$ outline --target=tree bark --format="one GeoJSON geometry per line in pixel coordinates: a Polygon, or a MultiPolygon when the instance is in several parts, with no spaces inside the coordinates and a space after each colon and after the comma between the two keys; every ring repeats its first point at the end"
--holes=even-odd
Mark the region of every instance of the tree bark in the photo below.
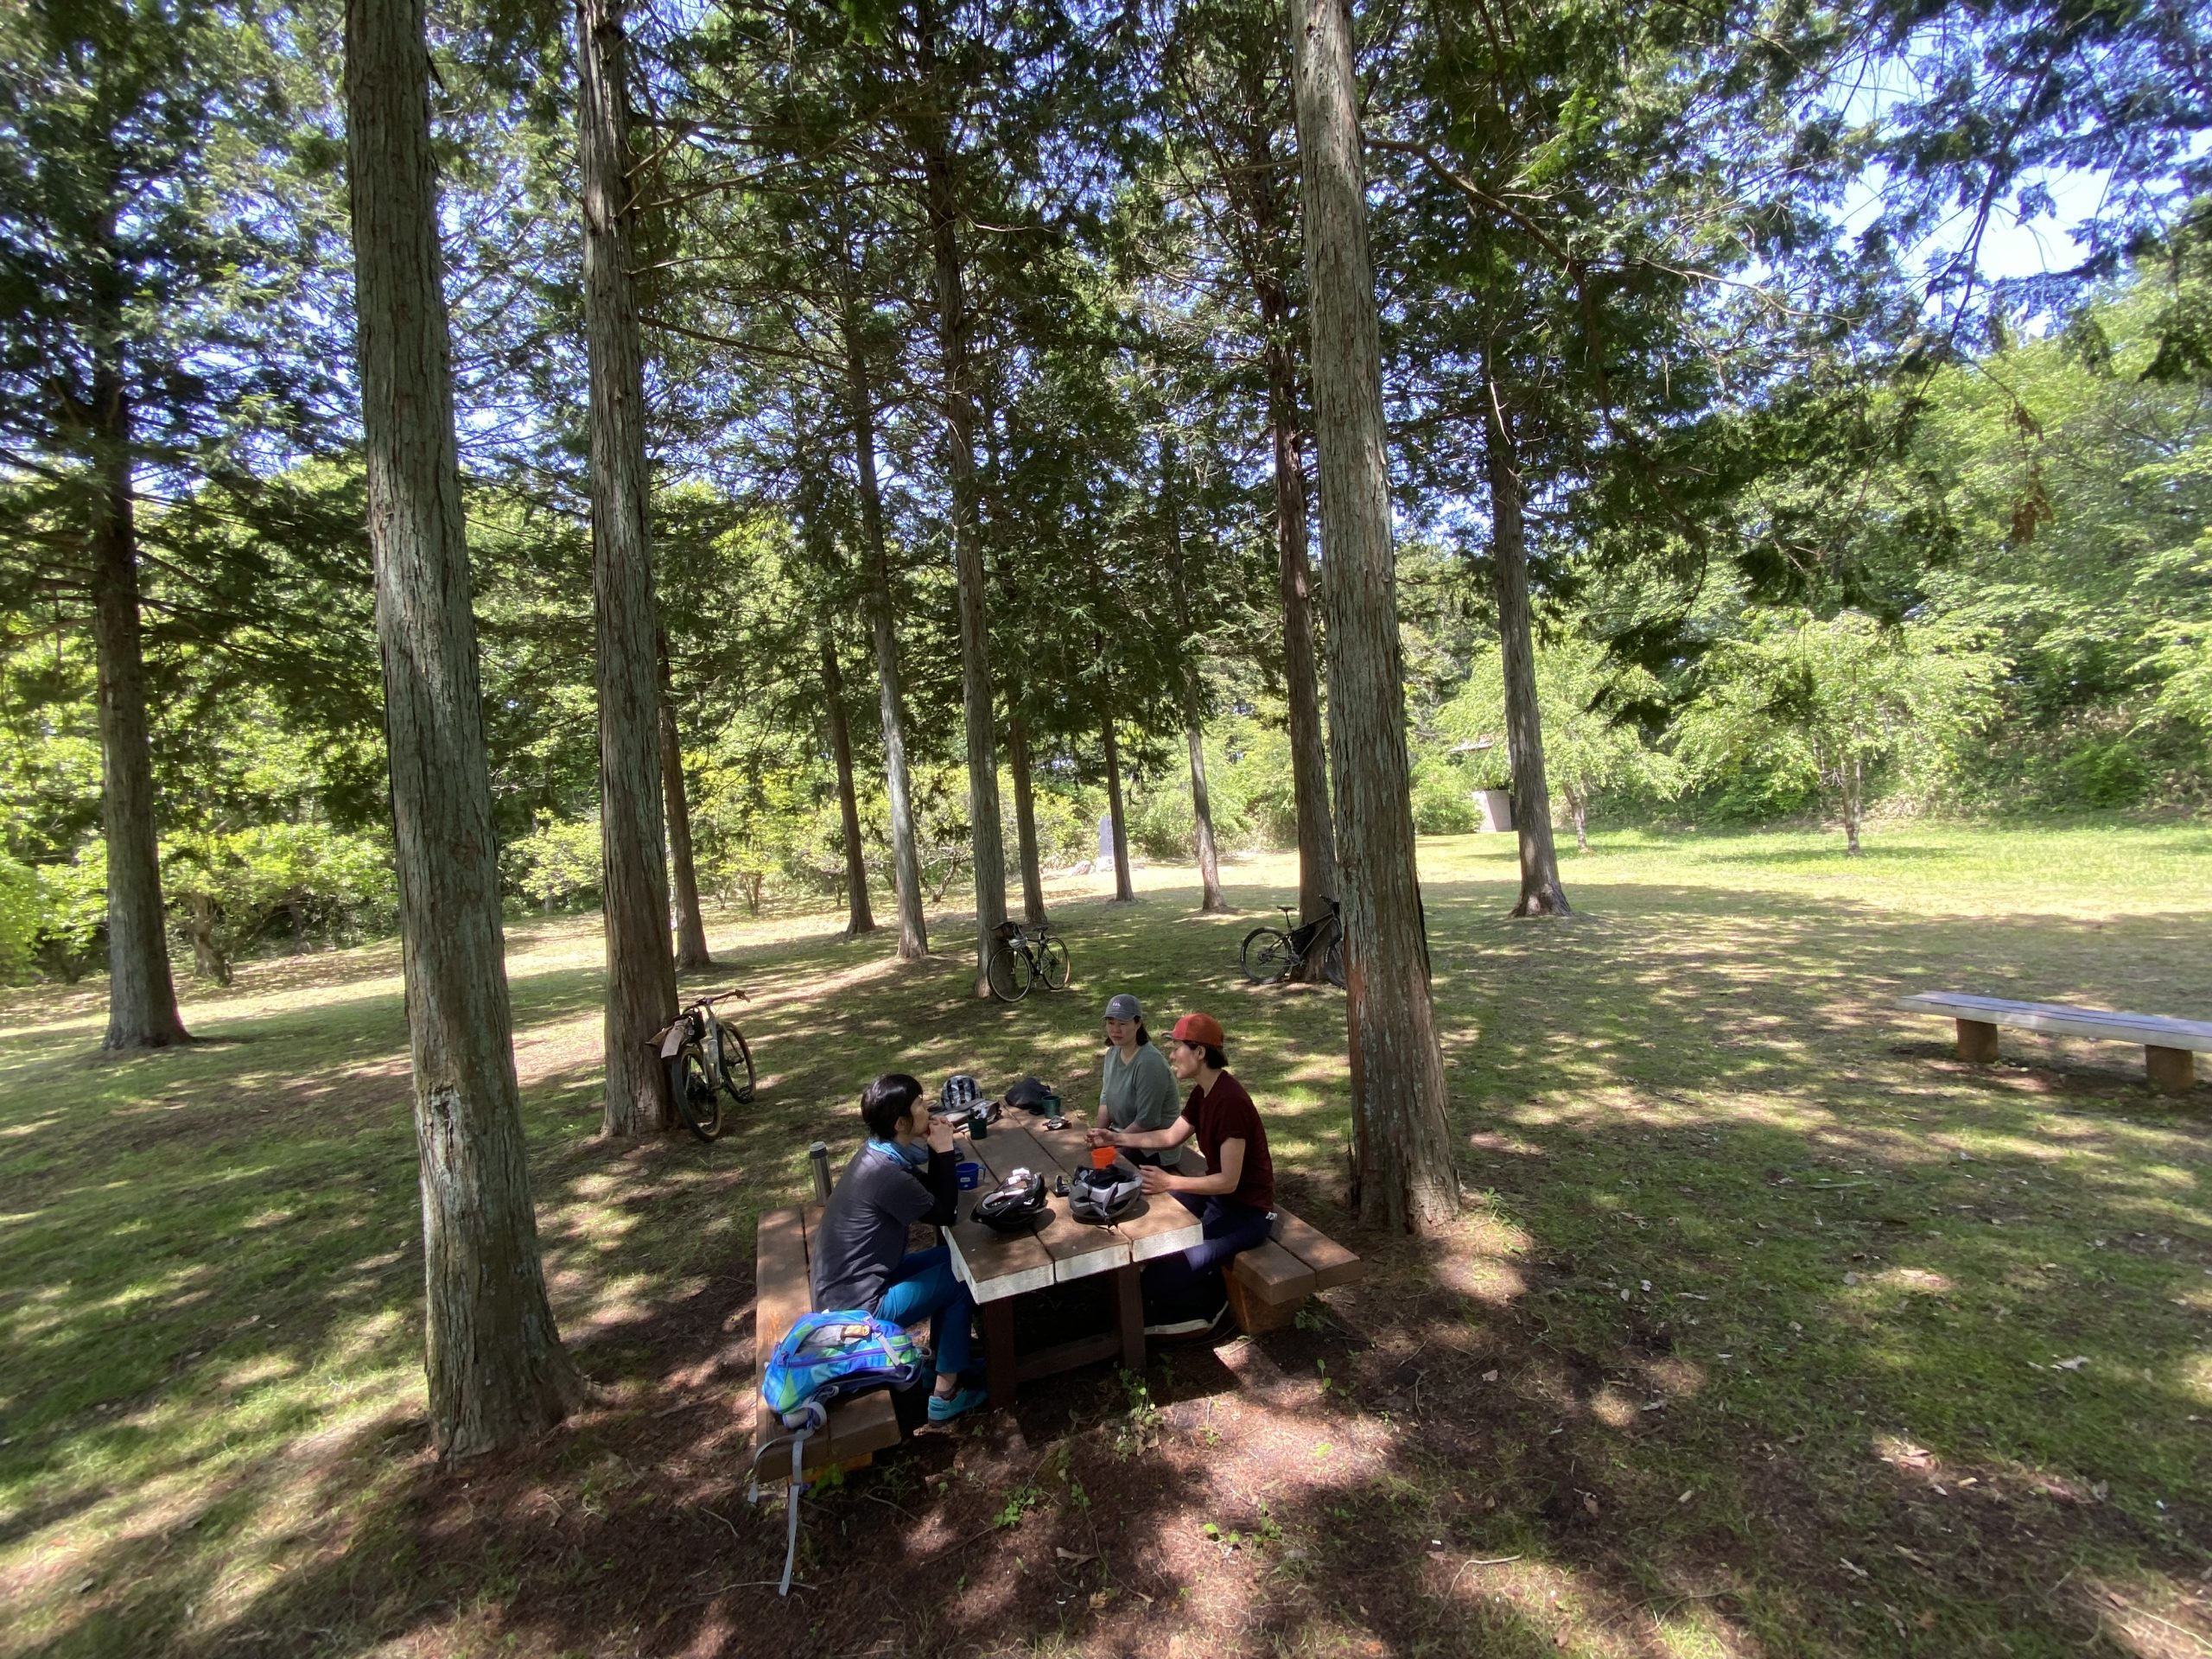
{"type": "Polygon", "coordinates": [[[432,1441],[443,1459],[513,1446],[556,1423],[582,1401],[582,1384],[559,1342],[540,1268],[512,1057],[493,819],[454,419],[428,92],[430,67],[420,0],[351,0],[346,13],[346,69],[359,360],[378,632],[382,662],[424,1236],[426,1368],[432,1441]]]}
{"type": "Polygon", "coordinates": [[[715,967],[705,934],[689,817],[687,787],[683,766],[679,724],[671,690],[671,678],[664,632],[657,631],[661,766],[670,863],[677,918],[677,951],[674,969],[678,974],[704,972],[715,967]]]}
{"type": "Polygon", "coordinates": [[[676,978],[670,943],[659,734],[659,708],[641,342],[632,283],[633,264],[627,98],[621,0],[577,0],[578,103],[585,322],[589,365],[592,524],[606,957],[604,1134],[620,1136],[657,1132],[674,1122],[664,1072],[648,1039],[677,1015],[676,978]]]}
{"type": "Polygon", "coordinates": [[[1189,753],[1196,845],[1202,888],[1201,913],[1226,913],[1228,907],[1220,883],[1218,855],[1211,816],[1200,717],[1201,704],[1198,659],[1190,645],[1192,628],[1179,526],[1179,505],[1175,491],[1177,448],[1172,435],[1162,439],[1162,497],[1166,516],[1167,570],[1179,637],[1184,643],[1181,663],[1182,705],[1189,753]]]}
{"type": "Polygon", "coordinates": [[[103,295],[100,307],[109,334],[94,380],[93,460],[98,485],[90,539],[92,611],[102,767],[101,823],[107,855],[107,942],[109,963],[109,1022],[101,1046],[111,1050],[162,1047],[190,1041],[179,1014],[168,945],[155,814],[155,790],[146,702],[130,452],[132,420],[124,374],[119,296],[103,295]]]}
{"type": "MultiPolygon", "coordinates": [[[[1272,50],[1242,65],[1243,106],[1255,113],[1224,144],[1236,158],[1220,170],[1223,188],[1249,216],[1252,231],[1246,268],[1262,330],[1267,418],[1272,454],[1280,599],[1283,614],[1284,666],[1294,818],[1300,855],[1300,907],[1301,922],[1319,922],[1338,892],[1337,859],[1330,802],[1326,745],[1313,625],[1313,588],[1292,303],[1279,258],[1291,251],[1290,206],[1278,188],[1274,123],[1261,113],[1275,108],[1275,54],[1272,50]]],[[[1323,976],[1318,956],[1296,970],[1296,977],[1317,983],[1323,976]]]]}
{"type": "Polygon", "coordinates": [[[1134,902],[1135,897],[1131,880],[1125,811],[1116,726],[1106,687],[1102,683],[1097,701],[1109,797],[1116,883],[1115,903],[1134,902]]]}
{"type": "Polygon", "coordinates": [[[1861,854],[1860,838],[1863,793],[1863,773],[1859,759],[1854,754],[1841,770],[1845,823],[1847,855],[1856,857],[1861,854]]]}
{"type": "Polygon", "coordinates": [[[1376,302],[1368,243],[1350,12],[1344,0],[1294,0],[1291,10],[1312,333],[1312,357],[1330,636],[1330,734],[1345,930],[1349,1040],[1357,1207],[1363,1221],[1395,1230],[1426,1231],[1446,1225],[1459,1209],[1459,1184],[1423,949],[1410,803],[1376,302]]]}
{"type": "MultiPolygon", "coordinates": [[[[1268,346],[1268,402],[1276,508],[1279,593],[1283,613],[1285,681],[1294,809],[1300,853],[1300,906],[1301,922],[1313,923],[1324,916],[1340,889],[1317,658],[1313,624],[1313,578],[1294,372],[1287,341],[1268,346]]],[[[1302,977],[1317,977],[1318,967],[1302,977]]]]}
{"type": "Polygon", "coordinates": [[[1041,926],[1048,920],[1043,897],[1040,859],[1034,819],[1033,766],[1026,716],[1018,711],[1010,715],[1008,728],[1008,765],[1012,776],[1015,810],[1018,849],[1023,889],[1025,925],[1031,927],[1041,926]]]}
{"type": "Polygon", "coordinates": [[[1578,853],[1586,853],[1589,850],[1586,830],[1586,803],[1583,797],[1572,791],[1567,791],[1564,798],[1572,824],[1575,831],[1578,853]]]}
{"type": "Polygon", "coordinates": [[[821,635],[822,665],[830,740],[837,776],[844,849],[849,912],[846,936],[855,937],[874,931],[876,925],[870,906],[842,675],[831,636],[825,628],[821,635]]]}
{"type": "Polygon", "coordinates": [[[901,961],[924,958],[928,948],[923,887],[912,814],[911,785],[906,751],[900,677],[887,544],[883,531],[872,384],[848,264],[842,324],[846,351],[848,407],[854,434],[855,464],[866,550],[868,600],[879,681],[879,714],[884,747],[899,934],[898,954],[901,961]]]}
{"type": "Polygon", "coordinates": [[[1490,378],[1484,421],[1486,471],[1491,495],[1494,582],[1499,620],[1507,734],[1513,779],[1514,811],[1521,874],[1519,898],[1510,914],[1518,918],[1571,914],[1560,881],[1553,831],[1536,685],[1521,482],[1499,385],[1490,378]]]}
{"type": "MultiPolygon", "coordinates": [[[[942,375],[940,402],[944,422],[956,564],[976,931],[973,992],[979,999],[990,995],[987,973],[996,930],[1005,920],[1005,871],[997,785],[997,757],[985,605],[985,572],[978,527],[974,450],[975,415],[967,385],[967,319],[962,256],[957,234],[957,186],[947,115],[941,108],[929,112],[921,156],[925,207],[931,231],[932,262],[942,375]]],[[[942,96],[938,81],[934,14],[924,16],[921,56],[926,96],[942,96]]]]}

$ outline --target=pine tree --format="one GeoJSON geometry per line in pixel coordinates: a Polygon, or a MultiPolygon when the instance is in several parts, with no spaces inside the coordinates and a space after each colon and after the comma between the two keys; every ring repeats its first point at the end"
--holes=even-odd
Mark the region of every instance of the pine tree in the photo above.
{"type": "Polygon", "coordinates": [[[378,636],[384,664],[402,940],[424,1220],[426,1366],[432,1440],[442,1459],[460,1459],[517,1444],[558,1421],[582,1402],[582,1384],[558,1338],[543,1282],[530,1194],[516,1076],[454,422],[429,120],[430,64],[419,0],[352,0],[346,22],[347,128],[357,285],[356,315],[378,636]]]}
{"type": "Polygon", "coordinates": [[[1432,1231],[1455,1217],[1459,1194],[1427,976],[1409,794],[1376,298],[1368,236],[1349,0],[1297,0],[1292,9],[1300,154],[1303,180],[1317,441],[1332,643],[1330,731],[1342,861],[1356,1180],[1362,1218],[1395,1230],[1432,1231]]]}

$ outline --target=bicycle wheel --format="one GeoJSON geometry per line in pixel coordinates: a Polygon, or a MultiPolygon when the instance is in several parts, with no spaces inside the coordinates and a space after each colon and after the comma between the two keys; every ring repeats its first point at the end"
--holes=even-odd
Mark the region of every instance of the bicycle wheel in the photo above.
{"type": "Polygon", "coordinates": [[[1065,945],[1056,938],[1046,941],[1040,950],[1039,971],[1047,988],[1052,990],[1062,988],[1068,983],[1071,973],[1071,959],[1065,945]]]}
{"type": "Polygon", "coordinates": [[[737,1104],[746,1104],[753,1098],[756,1084],[754,1067],[748,1046],[736,1027],[719,1024],[721,1084],[737,1104]]]}
{"type": "Polygon", "coordinates": [[[1240,951],[1240,963],[1248,978],[1256,982],[1272,982],[1283,979],[1299,959],[1287,937],[1277,928],[1263,926],[1254,929],[1244,938],[1240,951]]]}
{"type": "Polygon", "coordinates": [[[679,1116],[695,1137],[709,1143],[718,1137],[721,1126],[721,1108],[719,1090],[710,1071],[704,1050],[696,1040],[689,1041],[666,1062],[670,1089],[679,1116]]]}
{"type": "Polygon", "coordinates": [[[1331,984],[1343,989],[1346,985],[1344,960],[1343,938],[1340,934],[1332,939],[1324,955],[1322,965],[1324,976],[1331,984]]]}
{"type": "Polygon", "coordinates": [[[1031,963],[1027,955],[1001,944],[994,949],[987,969],[987,977],[992,993],[1001,1000],[1011,1003],[1020,1001],[1029,990],[1033,976],[1031,963]]]}

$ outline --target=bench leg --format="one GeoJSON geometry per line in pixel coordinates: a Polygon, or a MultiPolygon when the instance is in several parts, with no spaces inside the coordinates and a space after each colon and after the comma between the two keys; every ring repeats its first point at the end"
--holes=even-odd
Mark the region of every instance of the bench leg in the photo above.
{"type": "Polygon", "coordinates": [[[2187,1093],[2193,1088],[2195,1080],[2194,1054],[2192,1051],[2146,1045],[2145,1051],[2147,1073],[2152,1084],[2160,1094],[2173,1095],[2187,1093]]]}
{"type": "Polygon", "coordinates": [[[1018,1373],[1014,1336],[1013,1298],[1007,1297],[981,1304],[986,1351],[987,1382],[990,1407],[999,1408],[1012,1406],[1016,1397],[1018,1373]]]}
{"type": "Polygon", "coordinates": [[[1141,1268],[1134,1263],[1115,1270],[1116,1330],[1121,1340],[1121,1364],[1141,1376],[1146,1368],[1147,1357],[1141,1292],[1141,1268]]]}
{"type": "Polygon", "coordinates": [[[1973,1064],[1993,1064],[1998,1059],[1998,1027],[1993,1023],[1961,1018],[1956,1020],[1956,1048],[1959,1060],[1973,1064]]]}

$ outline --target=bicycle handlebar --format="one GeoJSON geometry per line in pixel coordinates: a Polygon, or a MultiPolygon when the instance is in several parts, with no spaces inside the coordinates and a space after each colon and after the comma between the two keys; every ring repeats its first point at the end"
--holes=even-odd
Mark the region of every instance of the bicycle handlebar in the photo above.
{"type": "Polygon", "coordinates": [[[687,1008],[711,1005],[733,995],[742,1000],[751,1000],[740,986],[732,986],[726,990],[698,997],[687,1005],[687,1008]]]}

